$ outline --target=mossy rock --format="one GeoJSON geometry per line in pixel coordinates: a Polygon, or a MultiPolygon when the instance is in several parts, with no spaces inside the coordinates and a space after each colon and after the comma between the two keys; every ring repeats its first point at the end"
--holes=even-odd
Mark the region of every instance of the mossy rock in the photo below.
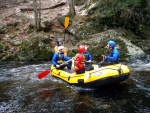
{"type": "Polygon", "coordinates": [[[53,54],[53,50],[52,52],[51,49],[50,50],[47,46],[43,46],[41,49],[41,50],[37,56],[34,58],[41,61],[42,60],[49,60],[49,62],[53,54]]]}
{"type": "Polygon", "coordinates": [[[0,25],[0,34],[5,34],[9,31],[8,30],[5,26],[0,25]]]}
{"type": "Polygon", "coordinates": [[[1,61],[14,61],[15,60],[15,56],[11,54],[8,54],[8,55],[2,58],[1,61]]]}
{"type": "Polygon", "coordinates": [[[18,39],[19,40],[11,40],[10,43],[12,46],[20,46],[22,43],[22,41],[18,39]]]}
{"type": "Polygon", "coordinates": [[[25,41],[26,42],[23,42],[17,55],[20,60],[49,60],[52,56],[53,53],[50,47],[50,46],[49,42],[48,44],[45,44],[41,41],[43,41],[43,38],[39,36],[35,37],[34,37],[29,40],[25,41]]]}
{"type": "Polygon", "coordinates": [[[1,42],[0,45],[0,53],[4,53],[3,52],[8,50],[9,48],[8,44],[5,42],[1,42]]]}

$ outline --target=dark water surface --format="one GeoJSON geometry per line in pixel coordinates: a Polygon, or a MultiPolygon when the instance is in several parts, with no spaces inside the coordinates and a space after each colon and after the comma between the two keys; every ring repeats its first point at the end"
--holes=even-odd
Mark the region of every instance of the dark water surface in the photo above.
{"type": "Polygon", "coordinates": [[[123,113],[150,113],[150,63],[144,64],[138,65],[140,64],[130,64],[131,73],[129,79],[123,83],[116,85],[112,85],[112,86],[99,89],[85,89],[78,87],[70,86],[62,81],[54,78],[49,75],[42,79],[38,80],[37,76],[39,72],[46,70],[44,69],[49,69],[50,63],[39,62],[37,63],[25,63],[22,62],[18,63],[1,63],[0,66],[0,113],[65,113],[123,113]]]}

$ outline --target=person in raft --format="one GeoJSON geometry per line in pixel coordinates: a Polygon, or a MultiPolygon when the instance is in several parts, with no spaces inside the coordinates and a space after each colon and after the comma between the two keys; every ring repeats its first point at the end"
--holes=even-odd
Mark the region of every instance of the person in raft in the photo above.
{"type": "Polygon", "coordinates": [[[74,60],[74,72],[77,72],[75,73],[80,74],[85,73],[85,67],[84,69],[85,59],[84,54],[85,50],[85,46],[84,45],[80,45],[78,48],[78,54],[75,55],[74,60]]]}
{"type": "MultiPolygon", "coordinates": [[[[62,38],[58,38],[57,40],[57,44],[54,49],[55,52],[58,52],[58,48],[59,46],[63,46],[63,39],[62,38]]],[[[64,46],[63,51],[64,55],[67,56],[67,51],[65,47],[64,46]]]]}
{"type": "Polygon", "coordinates": [[[91,54],[87,51],[87,46],[85,46],[85,50],[84,54],[85,58],[85,70],[88,71],[95,69],[94,68],[92,65],[92,58],[91,54]]]}
{"type": "Polygon", "coordinates": [[[98,62],[99,67],[104,66],[110,65],[113,64],[117,64],[118,62],[118,58],[119,60],[120,55],[119,51],[116,49],[115,48],[116,44],[113,40],[109,40],[111,41],[108,41],[107,46],[108,50],[109,48],[111,52],[110,55],[102,55],[103,59],[99,64],[98,62]]]}
{"type": "Polygon", "coordinates": [[[58,52],[55,52],[52,59],[52,63],[56,68],[57,69],[62,69],[66,67],[67,65],[67,68],[71,70],[72,62],[71,58],[72,60],[72,58],[65,56],[63,51],[64,47],[65,46],[59,46],[58,48],[58,52]],[[70,60],[69,62],[65,63],[66,61],[70,60]],[[62,63],[63,65],[61,65],[62,63]],[[65,64],[63,64],[63,63],[64,63],[65,64]]]}

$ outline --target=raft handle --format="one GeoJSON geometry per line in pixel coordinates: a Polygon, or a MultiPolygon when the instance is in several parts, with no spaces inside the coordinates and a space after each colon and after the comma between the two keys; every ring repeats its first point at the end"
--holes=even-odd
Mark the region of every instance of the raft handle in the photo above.
{"type": "Polygon", "coordinates": [[[78,83],[84,83],[84,79],[78,79],[78,83]]]}
{"type": "Polygon", "coordinates": [[[118,69],[118,73],[121,74],[122,74],[122,69],[118,69]]]}
{"type": "Polygon", "coordinates": [[[68,78],[68,82],[70,79],[70,75],[68,78]]]}

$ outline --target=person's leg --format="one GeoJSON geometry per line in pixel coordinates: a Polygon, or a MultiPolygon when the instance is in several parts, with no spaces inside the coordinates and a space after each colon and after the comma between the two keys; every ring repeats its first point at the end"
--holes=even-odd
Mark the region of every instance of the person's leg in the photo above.
{"type": "Polygon", "coordinates": [[[72,59],[69,63],[68,61],[67,67],[70,71],[71,70],[72,64],[72,59]]]}
{"type": "Polygon", "coordinates": [[[111,64],[106,61],[102,61],[98,63],[99,68],[103,66],[106,66],[111,64]]]}
{"type": "Polygon", "coordinates": [[[88,71],[93,70],[95,68],[91,65],[93,64],[87,64],[89,65],[85,65],[85,70],[88,71]]]}
{"type": "Polygon", "coordinates": [[[64,68],[69,64],[65,63],[62,65],[61,64],[63,63],[57,63],[61,66],[56,68],[57,69],[61,69],[62,70],[64,68]]]}
{"type": "Polygon", "coordinates": [[[78,74],[86,73],[85,72],[85,68],[82,69],[75,72],[78,74]]]}

